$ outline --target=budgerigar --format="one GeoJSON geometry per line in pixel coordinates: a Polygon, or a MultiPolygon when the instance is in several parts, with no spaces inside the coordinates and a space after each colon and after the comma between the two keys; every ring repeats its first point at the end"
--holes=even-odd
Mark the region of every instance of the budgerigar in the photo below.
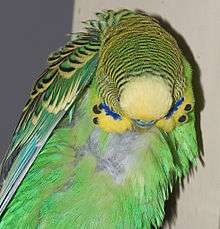
{"type": "Polygon", "coordinates": [[[122,10],[107,10],[96,14],[98,19],[86,21],[85,32],[73,34],[72,39],[61,49],[51,54],[48,59],[48,66],[37,81],[23,112],[14,134],[8,151],[1,166],[1,178],[0,209],[1,217],[0,228],[63,228],[86,229],[143,229],[158,228],[163,224],[165,203],[172,191],[173,186],[189,173],[190,166],[197,165],[198,151],[195,128],[194,99],[192,85],[192,70],[174,38],[152,17],[138,11],[122,10]]]}

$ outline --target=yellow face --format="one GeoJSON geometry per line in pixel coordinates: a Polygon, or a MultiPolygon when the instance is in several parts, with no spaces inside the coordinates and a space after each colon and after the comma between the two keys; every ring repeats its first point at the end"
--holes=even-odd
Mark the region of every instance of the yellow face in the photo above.
{"type": "Polygon", "coordinates": [[[126,84],[124,89],[122,92],[120,99],[120,105],[123,112],[130,118],[136,120],[150,121],[154,120],[158,120],[164,117],[167,113],[171,107],[172,103],[172,94],[170,88],[162,78],[158,76],[145,75],[132,80],[126,84]]]}
{"type": "Polygon", "coordinates": [[[120,120],[114,120],[112,116],[107,115],[103,109],[97,110],[98,105],[103,101],[97,97],[95,101],[91,104],[96,104],[93,108],[93,116],[92,116],[94,124],[98,126],[107,132],[111,132],[122,133],[132,128],[134,128],[140,131],[146,131],[153,126],[155,126],[161,129],[166,132],[172,131],[176,126],[184,123],[187,121],[188,113],[192,111],[194,106],[194,101],[191,87],[187,88],[184,94],[184,100],[177,110],[173,113],[171,117],[167,118],[166,116],[172,105],[172,94],[170,91],[170,89],[164,81],[164,80],[159,77],[149,75],[149,76],[140,77],[132,80],[132,81],[127,83],[126,86],[122,92],[120,99],[120,104],[122,111],[120,120]]]}

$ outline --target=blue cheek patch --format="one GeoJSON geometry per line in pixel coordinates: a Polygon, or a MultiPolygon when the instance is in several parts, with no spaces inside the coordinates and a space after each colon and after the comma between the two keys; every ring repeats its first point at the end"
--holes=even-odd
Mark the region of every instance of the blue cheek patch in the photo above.
{"type": "MultiPolygon", "coordinates": [[[[115,120],[121,120],[122,118],[119,114],[111,110],[109,106],[105,103],[104,102],[100,104],[100,108],[104,110],[106,115],[112,116],[111,117],[115,120]]],[[[177,111],[179,107],[184,101],[184,97],[181,97],[171,108],[165,117],[167,119],[169,119],[173,114],[173,113],[177,111]]],[[[137,124],[142,127],[149,127],[154,125],[156,121],[142,122],[144,121],[138,120],[140,121],[136,121],[136,125],[137,124]]]]}
{"type": "Polygon", "coordinates": [[[121,120],[122,119],[120,115],[117,113],[111,110],[109,106],[105,103],[101,103],[100,106],[100,108],[104,110],[106,114],[107,115],[111,116],[114,120],[121,120]]]}
{"type": "Polygon", "coordinates": [[[179,107],[183,102],[184,101],[184,97],[182,97],[178,100],[177,101],[174,105],[172,108],[171,106],[171,108],[165,117],[167,119],[169,119],[173,114],[173,113],[177,111],[179,107]]]}

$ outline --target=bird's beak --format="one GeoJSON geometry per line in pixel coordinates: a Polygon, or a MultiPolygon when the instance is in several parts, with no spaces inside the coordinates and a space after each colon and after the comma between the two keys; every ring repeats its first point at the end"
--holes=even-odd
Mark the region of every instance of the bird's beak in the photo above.
{"type": "Polygon", "coordinates": [[[132,121],[134,125],[140,128],[147,129],[148,129],[155,125],[156,121],[155,120],[147,121],[137,119],[133,119],[132,121]]]}

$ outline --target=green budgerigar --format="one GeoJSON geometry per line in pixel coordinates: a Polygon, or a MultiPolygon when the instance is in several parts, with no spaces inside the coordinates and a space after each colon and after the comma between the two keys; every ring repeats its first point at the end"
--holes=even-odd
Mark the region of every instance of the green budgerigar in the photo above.
{"type": "Polygon", "coordinates": [[[98,19],[85,22],[85,32],[73,34],[72,39],[62,48],[48,57],[48,66],[35,84],[15,131],[8,151],[1,165],[1,176],[0,211],[1,215],[0,228],[63,228],[86,229],[143,229],[159,228],[163,223],[165,212],[165,204],[175,184],[188,174],[191,166],[197,165],[198,151],[195,128],[194,99],[192,85],[192,70],[174,38],[160,24],[156,19],[139,11],[121,10],[107,10],[96,14],[98,19]]]}

